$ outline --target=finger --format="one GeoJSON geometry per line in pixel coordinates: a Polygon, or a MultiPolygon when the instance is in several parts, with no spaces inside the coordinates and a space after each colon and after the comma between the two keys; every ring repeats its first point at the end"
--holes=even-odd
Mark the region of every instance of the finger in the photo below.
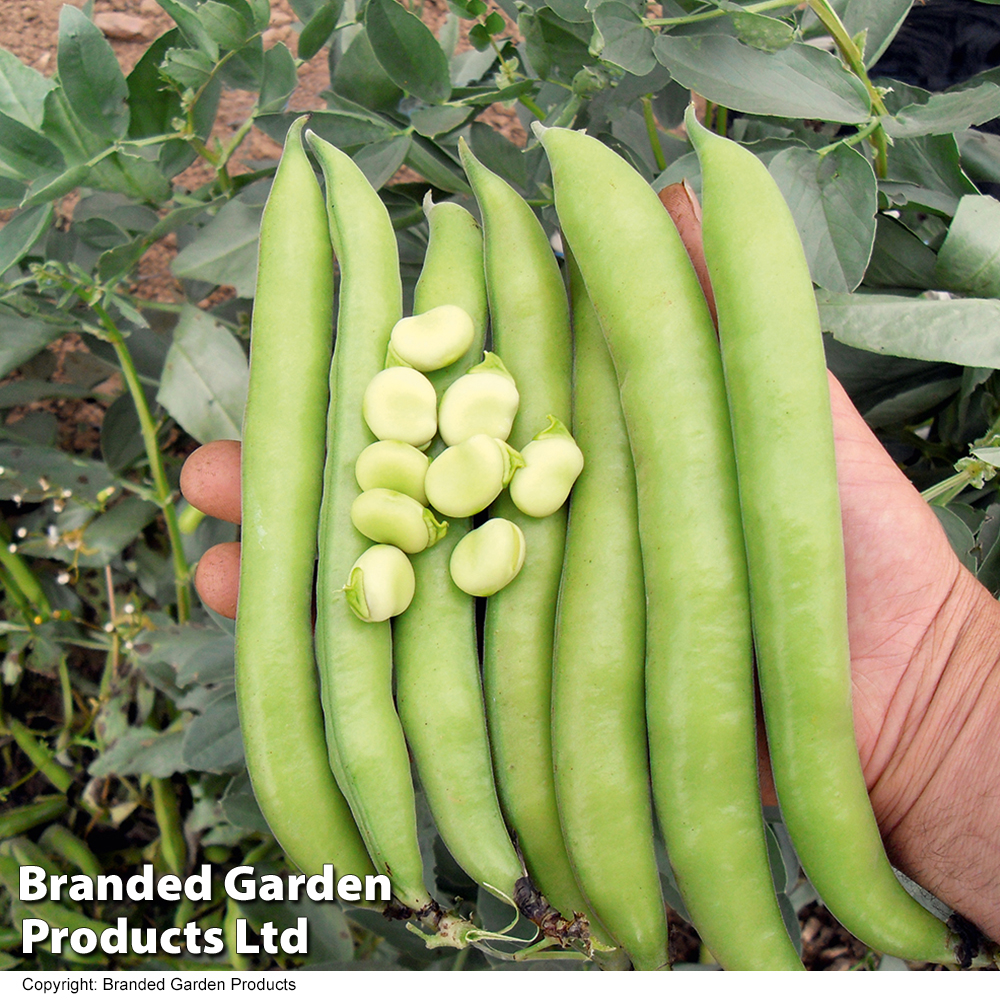
{"type": "Polygon", "coordinates": [[[203,601],[210,609],[227,618],[235,619],[236,615],[240,559],[240,544],[236,542],[220,543],[207,550],[198,562],[194,580],[196,588],[203,601]]]}
{"type": "Polygon", "coordinates": [[[673,220],[697,275],[714,322],[718,326],[716,306],[704,254],[701,226],[701,207],[693,190],[686,180],[665,186],[658,194],[660,200],[673,220]]]}
{"type": "Polygon", "coordinates": [[[185,498],[195,507],[207,515],[238,524],[241,520],[240,466],[241,448],[240,441],[218,440],[204,445],[191,454],[182,467],[180,480],[181,490],[185,498]]]}

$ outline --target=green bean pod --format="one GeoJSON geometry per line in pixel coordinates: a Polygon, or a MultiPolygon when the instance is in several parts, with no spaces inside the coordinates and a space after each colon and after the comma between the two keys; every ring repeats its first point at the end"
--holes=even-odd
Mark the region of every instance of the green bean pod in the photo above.
{"type": "Polygon", "coordinates": [[[307,874],[321,873],[324,863],[333,863],[338,874],[375,874],[358,830],[328,763],[313,651],[312,598],[324,450],[327,383],[332,344],[333,260],[322,194],[301,143],[302,118],[292,125],[262,220],[257,283],[252,322],[249,388],[243,427],[242,474],[242,543],[236,637],[236,694],[248,770],[261,811],[289,859],[307,874]]]}
{"type": "Polygon", "coordinates": [[[336,342],[330,374],[330,403],[327,427],[327,451],[319,532],[316,645],[330,762],[378,871],[389,876],[396,899],[419,914],[434,906],[425,884],[417,834],[414,792],[405,741],[393,701],[390,622],[362,622],[350,609],[344,589],[352,567],[369,543],[351,524],[351,505],[360,492],[353,472],[358,455],[375,440],[362,417],[362,396],[372,377],[382,369],[390,332],[402,313],[402,294],[395,234],[383,203],[350,157],[313,133],[306,134],[324,172],[330,232],[340,267],[336,342]]]}
{"type": "Polygon", "coordinates": [[[853,726],[844,554],[828,388],[821,334],[810,274],[791,213],[766,168],[751,152],[702,128],[689,109],[687,127],[701,162],[703,181],[703,236],[707,263],[717,301],[720,337],[733,425],[749,571],[757,661],[772,767],[782,814],[805,871],[828,908],[847,929],[873,948],[907,960],[932,962],[955,962],[946,927],[904,891],[886,857],[861,769],[853,726]],[[808,505],[794,502],[808,483],[808,505]]]}
{"type": "Polygon", "coordinates": [[[540,136],[552,168],[556,207],[564,234],[574,251],[613,358],[635,465],[639,527],[646,592],[646,711],[655,809],[686,906],[706,946],[724,967],[734,969],[801,969],[801,963],[784,927],[771,876],[758,791],[748,585],[727,404],[715,331],[700,287],[677,231],[649,185],[616,153],[586,134],[553,127],[540,136]]]}
{"type": "Polygon", "coordinates": [[[613,363],[575,260],[567,253],[574,332],[574,379],[573,434],[587,461],[575,485],[570,503],[565,557],[559,594],[553,673],[552,735],[556,788],[562,829],[578,881],[608,931],[625,948],[638,970],[668,967],[666,915],[654,850],[644,692],[645,594],[637,520],[635,475],[613,363]]]}
{"type": "MultiPolygon", "coordinates": [[[[452,549],[471,527],[470,519],[453,520],[448,535],[435,546],[412,558],[417,584],[413,603],[392,625],[399,714],[435,824],[451,855],[474,881],[507,902],[514,901],[515,885],[524,873],[500,811],[492,768],[480,677],[474,599],[460,591],[452,582],[448,568],[452,549]]],[[[488,316],[483,260],[482,232],[472,215],[455,203],[424,203],[431,233],[424,263],[415,291],[415,312],[422,313],[444,304],[460,305],[474,319],[475,337],[465,356],[446,368],[428,374],[439,393],[481,357],[488,316]]]]}
{"type": "MultiPolygon", "coordinates": [[[[556,604],[564,550],[566,519],[565,507],[541,521],[520,513],[506,494],[490,508],[490,517],[503,517],[517,524],[525,534],[527,558],[515,581],[487,600],[484,654],[484,685],[488,723],[500,801],[533,881],[563,916],[590,911],[577,884],[560,830],[552,766],[551,723],[552,655],[556,604]]],[[[485,267],[494,345],[515,380],[521,400],[509,441],[517,449],[548,424],[548,413],[570,425],[572,349],[568,302],[559,268],[543,229],[529,206],[507,183],[482,165],[462,141],[459,152],[483,216],[485,267]]]]}

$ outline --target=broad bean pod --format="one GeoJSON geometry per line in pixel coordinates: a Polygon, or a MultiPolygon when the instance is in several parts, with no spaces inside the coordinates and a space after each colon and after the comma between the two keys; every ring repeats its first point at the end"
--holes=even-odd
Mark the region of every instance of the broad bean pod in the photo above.
{"type": "Polygon", "coordinates": [[[320,873],[324,863],[333,863],[338,874],[375,874],[365,846],[328,763],[313,651],[312,593],[323,464],[329,365],[332,345],[333,259],[322,194],[300,140],[305,118],[291,126],[262,220],[256,291],[252,320],[249,388],[243,426],[242,475],[242,545],[236,637],[236,694],[248,769],[255,796],[267,822],[290,860],[308,874],[320,873]]]}
{"type": "MultiPolygon", "coordinates": [[[[563,557],[566,521],[565,508],[540,521],[519,512],[507,495],[501,495],[489,512],[517,524],[524,533],[528,556],[516,580],[487,601],[484,647],[484,686],[490,737],[501,804],[532,878],[548,900],[568,918],[577,911],[592,915],[573,873],[559,823],[552,766],[551,721],[552,655],[556,604],[563,557]]],[[[460,155],[483,218],[486,278],[494,347],[510,371],[521,398],[510,436],[513,447],[523,446],[546,425],[549,413],[570,424],[572,348],[568,301],[561,273],[542,226],[526,202],[504,181],[478,161],[464,142],[460,142],[460,155]]],[[[608,940],[597,922],[591,921],[595,939],[608,940]]]]}
{"type": "Polygon", "coordinates": [[[572,254],[567,252],[574,333],[574,437],[586,456],[586,464],[574,488],[569,510],[566,549],[559,594],[553,669],[552,722],[553,757],[560,819],[570,857],[580,885],[605,926],[639,970],[665,968],[668,962],[666,916],[655,856],[644,695],[645,595],[638,526],[635,475],[614,367],[599,323],[572,254]]]}
{"type": "MultiPolygon", "coordinates": [[[[490,756],[479,667],[474,600],[453,585],[447,568],[452,550],[471,525],[467,518],[453,522],[448,535],[432,548],[413,558],[417,592],[408,610],[393,622],[394,653],[399,714],[432,815],[444,842],[457,862],[477,883],[507,902],[514,900],[516,884],[524,873],[500,812],[490,756]]],[[[422,312],[443,304],[460,305],[473,319],[475,335],[466,355],[448,367],[428,375],[440,392],[481,356],[488,318],[481,229],[469,212],[454,203],[424,201],[430,230],[428,249],[415,292],[415,310],[422,312]]]]}
{"type": "Polygon", "coordinates": [[[389,875],[396,899],[417,913],[433,914],[436,906],[424,884],[423,865],[418,842],[414,792],[405,742],[393,700],[391,636],[389,622],[362,623],[350,609],[344,589],[352,567],[369,543],[351,524],[351,505],[360,491],[353,473],[357,456],[375,440],[362,418],[362,396],[372,377],[382,369],[391,328],[402,316],[402,293],[395,233],[382,201],[349,156],[311,132],[306,135],[323,169],[331,238],[340,266],[336,343],[330,373],[330,401],[319,537],[316,644],[330,762],[378,871],[389,875]]]}
{"type": "Polygon", "coordinates": [[[786,930],[772,883],[758,791],[749,598],[733,449],[721,361],[710,313],[677,230],[647,183],[618,154],[586,134],[553,127],[540,135],[552,169],[557,213],[601,323],[615,365],[636,471],[639,527],[646,588],[646,708],[654,802],[672,866],[689,913],[708,949],[724,967],[735,969],[801,969],[801,963],[786,930]]]}
{"type": "Polygon", "coordinates": [[[832,913],[852,933],[873,948],[910,961],[955,962],[947,928],[903,890],[886,857],[865,784],[854,736],[844,554],[828,386],[820,327],[811,278],[792,215],[768,171],[750,151],[701,127],[690,108],[685,120],[701,164],[703,180],[703,241],[718,312],[720,337],[733,425],[750,580],[757,662],[772,768],[782,814],[805,872],[832,913]],[[810,484],[808,505],[789,503],[804,482],[810,484]]]}

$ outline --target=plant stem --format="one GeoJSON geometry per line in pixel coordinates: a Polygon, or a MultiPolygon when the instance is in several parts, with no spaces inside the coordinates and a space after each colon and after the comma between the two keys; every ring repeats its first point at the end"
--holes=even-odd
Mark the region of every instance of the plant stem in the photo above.
{"type": "Polygon", "coordinates": [[[157,501],[164,514],[173,559],[177,605],[177,619],[183,624],[190,615],[189,568],[184,552],[172,490],[168,481],[162,456],[157,439],[157,429],[132,358],[121,333],[101,302],[93,302],[93,307],[100,320],[105,333],[114,349],[138,414],[145,448],[153,479],[157,501]]]}
{"type": "Polygon", "coordinates": [[[666,169],[667,164],[652,107],[652,100],[651,95],[644,95],[642,99],[644,120],[650,144],[658,170],[662,172],[666,169]]]}
{"type": "Polygon", "coordinates": [[[728,129],[728,108],[717,104],[716,111],[715,131],[719,136],[726,137],[728,129]]]}
{"type": "Polygon", "coordinates": [[[5,522],[0,521],[0,564],[5,568],[20,591],[39,613],[35,624],[40,624],[51,617],[52,611],[49,601],[40,583],[25,560],[15,551],[11,551],[12,536],[5,522]]]}
{"type": "Polygon", "coordinates": [[[55,759],[48,747],[36,738],[26,726],[15,717],[10,717],[7,724],[9,730],[15,741],[37,770],[47,778],[52,785],[65,794],[72,785],[73,775],[62,767],[55,759]]]}
{"type": "Polygon", "coordinates": [[[74,705],[72,684],[69,674],[67,658],[65,654],[59,657],[58,669],[63,711],[63,724],[57,745],[61,751],[68,745],[74,721],[74,705]]]}
{"type": "Polygon", "coordinates": [[[170,778],[151,778],[154,812],[160,832],[160,850],[163,861],[169,870],[175,874],[184,873],[186,862],[186,845],[176,792],[170,778]]]}
{"type": "Polygon", "coordinates": [[[873,118],[853,135],[837,141],[827,146],[823,147],[816,152],[822,157],[842,146],[855,146],[870,136],[882,126],[878,118],[873,118]]]}
{"type": "Polygon", "coordinates": [[[544,112],[531,97],[526,95],[518,98],[521,104],[535,116],[540,121],[544,121],[546,116],[544,112]]]}
{"type": "MultiPolygon", "coordinates": [[[[875,116],[887,116],[888,112],[881,95],[871,82],[864,64],[863,54],[848,33],[840,18],[826,0],[807,0],[809,6],[834,40],[847,66],[862,83],[868,93],[875,116]]],[[[875,172],[878,177],[883,178],[887,176],[887,137],[880,121],[872,131],[870,140],[875,152],[875,172]]]]}

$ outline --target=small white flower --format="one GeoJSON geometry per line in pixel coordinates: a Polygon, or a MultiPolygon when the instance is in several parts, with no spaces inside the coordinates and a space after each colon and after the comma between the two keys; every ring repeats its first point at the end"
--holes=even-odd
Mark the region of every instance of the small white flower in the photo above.
{"type": "Polygon", "coordinates": [[[61,585],[65,585],[70,583],[71,577],[70,573],[66,571],[62,571],[57,576],[57,582],[61,585]]]}

